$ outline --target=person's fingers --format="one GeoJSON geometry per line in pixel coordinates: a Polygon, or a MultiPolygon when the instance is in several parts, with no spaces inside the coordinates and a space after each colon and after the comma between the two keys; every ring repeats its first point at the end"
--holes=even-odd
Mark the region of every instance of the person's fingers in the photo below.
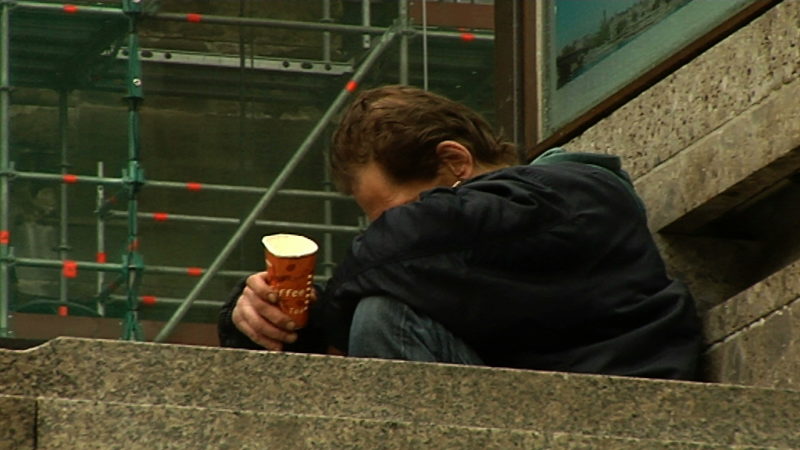
{"type": "Polygon", "coordinates": [[[294,331],[295,325],[289,316],[279,309],[277,305],[272,304],[258,296],[248,285],[239,298],[233,312],[232,318],[235,325],[253,341],[270,348],[276,348],[275,343],[291,343],[297,340],[297,335],[294,331]]]}
{"type": "MultiPolygon", "coordinates": [[[[277,304],[261,297],[248,287],[246,287],[243,292],[240,301],[243,299],[264,319],[279,328],[290,332],[295,330],[295,325],[290,316],[283,312],[277,304]]],[[[279,338],[278,336],[272,336],[279,338]]]]}
{"type": "Polygon", "coordinates": [[[272,303],[277,303],[277,296],[273,289],[269,285],[269,280],[266,272],[260,272],[249,276],[246,282],[246,288],[248,288],[258,297],[272,303]]]}
{"type": "Polygon", "coordinates": [[[253,342],[269,350],[280,351],[283,349],[283,343],[279,341],[269,338],[258,332],[253,328],[248,320],[242,318],[236,319],[237,312],[235,309],[233,313],[235,323],[238,329],[253,342]]]}
{"type": "Polygon", "coordinates": [[[284,343],[291,343],[297,340],[297,334],[284,327],[278,326],[275,322],[283,324],[292,320],[275,306],[258,299],[242,294],[233,312],[232,319],[237,328],[255,342],[267,348],[275,350],[281,350],[284,343]]]}

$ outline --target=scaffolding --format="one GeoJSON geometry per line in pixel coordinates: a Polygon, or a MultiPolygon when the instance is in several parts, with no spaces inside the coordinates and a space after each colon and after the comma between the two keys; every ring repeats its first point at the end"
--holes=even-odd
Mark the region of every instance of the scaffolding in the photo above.
{"type": "MultiPolygon", "coordinates": [[[[331,191],[329,173],[325,173],[324,190],[285,189],[285,184],[312,147],[325,132],[332,120],[389,48],[396,44],[399,50],[398,81],[409,84],[409,38],[420,32],[409,22],[407,0],[399,1],[397,20],[389,28],[370,25],[369,0],[362,1],[362,25],[332,23],[329,1],[323,1],[322,22],[312,22],[199,14],[158,12],[156,2],[122,0],[120,6],[77,5],[46,2],[0,0],[0,337],[10,337],[11,274],[14,267],[36,267],[60,270],[58,305],[87,308],[69,300],[69,280],[84,270],[97,272],[97,290],[94,313],[102,317],[109,302],[125,302],[121,339],[143,340],[138,314],[140,304],[159,302],[176,306],[175,311],[155,338],[157,342],[165,341],[193,305],[219,306],[218,302],[198,298],[214,276],[243,278],[249,271],[223,270],[223,264],[252,226],[276,226],[292,229],[324,232],[322,280],[331,274],[332,233],[353,235],[363,229],[364,221],[352,226],[332,224],[332,204],[349,198],[331,191]],[[321,32],[323,36],[323,56],[321,61],[292,61],[264,58],[252,59],[250,67],[268,70],[344,75],[348,78],[324,113],[267,188],[186,181],[145,180],[140,155],[140,107],[144,98],[143,61],[168,60],[170,64],[211,64],[234,67],[236,62],[229,58],[185,52],[171,52],[140,48],[139,27],[142,20],[251,27],[267,27],[321,32]],[[31,26],[31,33],[17,32],[13,46],[29,44],[38,58],[20,58],[20,67],[16,67],[14,84],[34,86],[58,86],[58,115],[60,150],[60,173],[16,170],[10,156],[10,129],[12,29],[18,25],[11,21],[12,14],[21,27],[44,20],[57,24],[44,37],[31,26]],[[99,89],[122,89],[127,110],[127,162],[120,178],[105,176],[102,163],[98,163],[97,176],[70,173],[68,138],[68,95],[71,90],[85,88],[92,83],[99,89]],[[145,265],[139,247],[139,224],[143,220],[214,224],[237,227],[222,249],[206,268],[145,265]],[[10,222],[11,184],[18,179],[60,183],[58,259],[15,257],[10,222]],[[165,212],[141,212],[138,197],[144,186],[155,189],[261,195],[246,217],[216,217],[165,212]],[[71,260],[68,228],[69,190],[75,184],[96,185],[97,257],[95,261],[71,260]],[[277,195],[323,200],[324,224],[257,220],[277,195]],[[184,299],[140,295],[141,280],[144,274],[182,274],[198,277],[194,286],[184,299]],[[331,33],[348,33],[362,36],[365,54],[357,64],[337,63],[331,59],[331,33]],[[127,224],[126,248],[119,263],[107,262],[105,229],[107,220],[124,219],[127,224]],[[125,62],[125,71],[121,85],[99,84],[92,78],[93,70],[110,71],[118,62],[125,62]],[[44,50],[68,56],[54,61],[59,67],[42,65],[41,54],[44,50]],[[63,65],[77,62],[78,70],[63,78],[63,65]],[[127,201],[127,211],[112,209],[117,200],[127,201]],[[119,191],[110,197],[105,195],[105,188],[114,188],[119,191]],[[125,295],[113,294],[118,288],[124,288],[125,295]],[[107,283],[104,274],[117,274],[107,283]]],[[[423,28],[424,37],[470,41],[485,41],[493,39],[490,34],[429,30],[423,28]]],[[[424,83],[427,87],[427,59],[424,83]]]]}

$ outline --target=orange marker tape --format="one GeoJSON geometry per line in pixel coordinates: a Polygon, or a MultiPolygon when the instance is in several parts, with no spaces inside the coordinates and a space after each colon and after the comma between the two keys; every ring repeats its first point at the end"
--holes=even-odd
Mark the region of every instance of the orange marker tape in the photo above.
{"type": "Polygon", "coordinates": [[[68,316],[69,312],[69,310],[68,306],[64,305],[60,305],[59,307],[58,305],[57,313],[59,316],[64,317],[68,316]]]}
{"type": "Polygon", "coordinates": [[[169,217],[168,218],[168,213],[162,212],[157,212],[159,213],[154,213],[153,216],[154,220],[162,222],[167,221],[169,217]]]}
{"type": "Polygon", "coordinates": [[[101,263],[106,263],[107,261],[107,254],[104,252],[98,252],[96,255],[96,262],[101,263]]]}
{"type": "Polygon", "coordinates": [[[70,4],[64,4],[62,8],[64,12],[69,14],[73,14],[78,12],[78,8],[76,5],[70,4]]]}
{"type": "Polygon", "coordinates": [[[353,92],[357,89],[358,85],[358,84],[355,80],[351,80],[346,84],[345,89],[349,92],[353,92]]]}
{"type": "Polygon", "coordinates": [[[193,276],[198,276],[202,275],[203,271],[203,269],[198,267],[188,267],[187,270],[188,275],[193,276]]]}
{"type": "Polygon", "coordinates": [[[203,188],[201,183],[193,182],[189,182],[187,183],[186,184],[186,188],[190,191],[199,191],[203,188]]]}
{"type": "Polygon", "coordinates": [[[202,20],[202,16],[201,14],[193,13],[190,13],[186,14],[186,19],[188,22],[195,23],[200,23],[202,20]]]}
{"type": "Polygon", "coordinates": [[[62,273],[64,277],[69,278],[73,278],[77,277],[78,269],[77,262],[69,260],[65,260],[63,263],[62,273]]]}
{"type": "Polygon", "coordinates": [[[78,181],[78,177],[76,175],[72,174],[64,174],[62,177],[62,181],[65,183],[72,184],[76,183],[78,181]]]}
{"type": "Polygon", "coordinates": [[[142,296],[141,299],[141,303],[145,305],[153,305],[157,303],[157,297],[153,296],[142,296]]]}
{"type": "Polygon", "coordinates": [[[459,36],[462,41],[469,42],[474,41],[476,37],[473,33],[463,33],[459,36]]]}
{"type": "Polygon", "coordinates": [[[10,242],[10,232],[6,230],[1,230],[0,233],[0,245],[8,245],[10,242]]]}

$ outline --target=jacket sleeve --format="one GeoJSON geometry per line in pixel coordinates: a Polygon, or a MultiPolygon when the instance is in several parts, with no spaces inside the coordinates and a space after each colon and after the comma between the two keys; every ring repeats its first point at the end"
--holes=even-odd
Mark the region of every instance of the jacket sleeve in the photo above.
{"type": "MultiPolygon", "coordinates": [[[[232,320],[232,314],[238,300],[246,284],[246,278],[240,281],[230,292],[218,314],[218,336],[221,347],[260,350],[266,349],[251,340],[235,326],[232,320]]],[[[298,332],[298,341],[284,346],[284,351],[304,353],[326,353],[327,346],[317,320],[314,320],[314,311],[312,310],[309,325],[298,332]]],[[[319,287],[315,286],[319,290],[319,287]]]]}
{"type": "Polygon", "coordinates": [[[251,340],[245,335],[237,329],[232,320],[232,314],[239,297],[244,289],[247,278],[241,280],[231,291],[219,312],[218,319],[218,334],[220,345],[223,347],[249,349],[264,349],[262,347],[251,340]]]}

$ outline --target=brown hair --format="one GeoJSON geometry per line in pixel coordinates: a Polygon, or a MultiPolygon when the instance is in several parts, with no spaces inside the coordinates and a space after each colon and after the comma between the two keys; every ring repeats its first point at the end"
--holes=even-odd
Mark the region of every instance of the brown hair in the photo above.
{"type": "Polygon", "coordinates": [[[454,140],[465,146],[472,154],[477,162],[490,165],[518,163],[518,157],[513,144],[502,141],[480,115],[465,106],[441,96],[414,87],[396,85],[382,87],[361,92],[345,112],[333,136],[330,152],[330,162],[333,178],[340,190],[351,194],[353,169],[374,161],[396,182],[433,179],[436,175],[439,165],[435,147],[444,140],[454,140]]]}

